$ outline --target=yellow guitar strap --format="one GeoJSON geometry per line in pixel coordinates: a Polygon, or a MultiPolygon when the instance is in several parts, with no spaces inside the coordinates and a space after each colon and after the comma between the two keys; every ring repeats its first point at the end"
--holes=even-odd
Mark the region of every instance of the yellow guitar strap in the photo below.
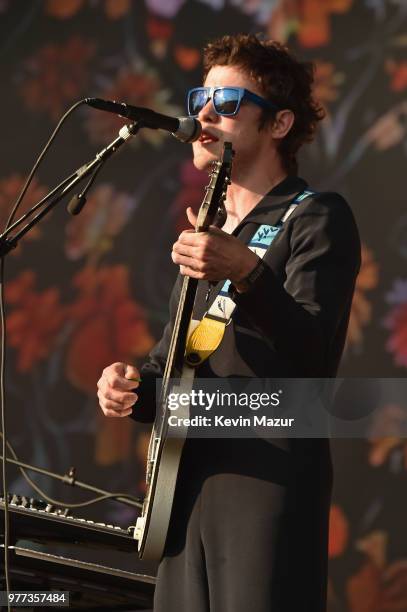
{"type": "Polygon", "coordinates": [[[185,359],[190,366],[195,366],[199,365],[209,357],[218,347],[222,341],[227,323],[223,321],[210,317],[208,313],[199,321],[193,321],[190,323],[195,323],[195,329],[189,335],[187,341],[185,359]]]}

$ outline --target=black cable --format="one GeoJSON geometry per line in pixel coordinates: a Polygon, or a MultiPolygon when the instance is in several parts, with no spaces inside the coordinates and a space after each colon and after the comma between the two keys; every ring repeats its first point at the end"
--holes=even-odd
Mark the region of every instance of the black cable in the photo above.
{"type": "Polygon", "coordinates": [[[7,229],[12,222],[19,206],[29,186],[36,171],[63,124],[70,114],[80,106],[86,104],[86,100],[80,100],[68,109],[68,110],[63,116],[57,125],[35,163],[17,199],[6,223],[5,230],[7,229]]]}
{"type": "Polygon", "coordinates": [[[6,228],[1,236],[2,239],[7,237],[10,232],[16,227],[20,226],[22,222],[32,215],[35,212],[47,201],[54,195],[61,190],[67,185],[77,176],[77,172],[75,172],[65,179],[47,194],[29,210],[25,213],[17,220],[6,228]]]}
{"type": "MultiPolygon", "coordinates": [[[[0,263],[0,320],[2,329],[1,334],[0,359],[0,389],[1,419],[3,439],[2,442],[2,456],[6,457],[6,441],[7,439],[4,380],[5,376],[5,357],[6,335],[4,296],[3,292],[5,272],[5,262],[3,257],[0,263]]],[[[80,100],[71,107],[63,116],[57,125],[35,163],[13,207],[5,226],[5,231],[9,228],[37,169],[66,119],[70,116],[72,112],[85,103],[85,100],[80,100]]],[[[10,591],[9,568],[9,519],[7,489],[7,482],[6,461],[3,461],[2,469],[3,485],[4,509],[4,562],[7,598],[10,591]]],[[[7,607],[8,611],[11,610],[9,601],[7,607]]]]}
{"type": "Polygon", "coordinates": [[[6,441],[7,446],[15,460],[6,457],[6,461],[18,466],[23,476],[34,490],[38,492],[46,501],[55,505],[73,508],[77,508],[91,505],[105,499],[114,498],[118,501],[131,506],[142,507],[142,502],[134,496],[127,493],[108,493],[105,491],[77,480],[70,474],[62,476],[51,471],[24,463],[19,460],[10,442],[6,441]],[[69,503],[51,498],[26,474],[25,469],[31,470],[36,472],[58,480],[69,485],[75,485],[79,487],[97,493],[102,495],[84,502],[74,503],[69,503]]]}
{"type": "Polygon", "coordinates": [[[73,196],[67,206],[67,211],[72,215],[76,215],[80,213],[87,201],[86,195],[89,190],[94,182],[98,174],[106,161],[107,160],[102,160],[96,168],[90,178],[88,182],[81,192],[81,193],[73,196]]]}
{"type": "MultiPolygon", "coordinates": [[[[6,447],[6,424],[5,401],[4,385],[5,365],[5,345],[6,339],[4,301],[3,290],[4,268],[4,257],[0,262],[0,314],[1,332],[0,355],[0,392],[1,414],[2,438],[2,456],[5,457],[6,447]]],[[[5,578],[7,597],[7,610],[11,611],[8,595],[10,591],[9,566],[9,552],[8,548],[9,542],[9,519],[8,510],[7,483],[6,462],[3,460],[2,467],[4,507],[4,562],[5,578]]]]}

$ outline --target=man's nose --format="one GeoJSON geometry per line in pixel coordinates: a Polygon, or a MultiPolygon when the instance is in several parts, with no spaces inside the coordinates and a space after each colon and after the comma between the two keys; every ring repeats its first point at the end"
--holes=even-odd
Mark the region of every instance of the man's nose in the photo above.
{"type": "Polygon", "coordinates": [[[219,117],[215,111],[212,101],[212,99],[209,99],[201,110],[198,115],[198,120],[206,122],[213,122],[218,121],[219,117]]]}

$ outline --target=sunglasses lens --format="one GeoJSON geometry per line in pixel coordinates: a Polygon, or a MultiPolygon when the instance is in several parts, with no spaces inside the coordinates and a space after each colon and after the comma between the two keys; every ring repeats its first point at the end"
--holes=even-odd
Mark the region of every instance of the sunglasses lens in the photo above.
{"type": "Polygon", "coordinates": [[[215,91],[213,99],[214,106],[217,113],[223,115],[229,115],[233,114],[237,111],[238,107],[239,99],[239,90],[232,88],[223,88],[215,91]]]}
{"type": "Polygon", "coordinates": [[[195,116],[199,114],[199,113],[205,105],[208,99],[208,93],[206,89],[202,88],[203,89],[198,89],[190,92],[188,99],[188,114],[191,116],[195,116]]]}

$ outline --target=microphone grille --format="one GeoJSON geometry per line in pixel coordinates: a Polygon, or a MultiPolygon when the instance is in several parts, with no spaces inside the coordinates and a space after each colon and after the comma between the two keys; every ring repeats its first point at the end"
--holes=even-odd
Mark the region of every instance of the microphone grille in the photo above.
{"type": "Polygon", "coordinates": [[[196,118],[192,117],[178,117],[179,125],[177,131],[172,133],[177,139],[185,143],[191,143],[199,139],[202,131],[202,125],[196,118]]]}

